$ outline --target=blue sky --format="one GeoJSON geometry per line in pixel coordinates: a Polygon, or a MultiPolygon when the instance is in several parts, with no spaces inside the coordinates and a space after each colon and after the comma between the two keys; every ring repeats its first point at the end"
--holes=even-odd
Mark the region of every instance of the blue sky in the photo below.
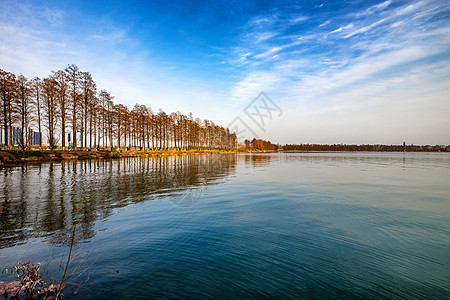
{"type": "Polygon", "coordinates": [[[51,70],[62,69],[73,63],[92,74],[100,89],[105,89],[115,96],[115,101],[131,107],[136,103],[144,104],[156,110],[163,108],[166,112],[179,111],[186,114],[192,111],[194,116],[211,119],[225,127],[238,116],[261,137],[278,143],[381,143],[450,144],[450,0],[384,1],[18,1],[2,0],[0,4],[0,68],[30,77],[49,75],[51,70]],[[267,121],[263,130],[254,125],[243,110],[262,90],[284,112],[267,121]]]}

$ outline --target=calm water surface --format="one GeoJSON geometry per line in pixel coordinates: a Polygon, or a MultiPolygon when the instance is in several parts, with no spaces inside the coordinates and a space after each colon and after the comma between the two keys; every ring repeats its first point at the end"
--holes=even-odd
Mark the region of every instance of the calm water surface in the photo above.
{"type": "MultiPolygon", "coordinates": [[[[67,238],[76,223],[76,261],[90,254],[83,269],[89,268],[72,282],[79,283],[87,279],[75,297],[69,288],[66,292],[70,298],[116,299],[125,298],[160,299],[207,298],[253,298],[306,299],[311,298],[450,299],[450,155],[443,153],[347,153],[343,154],[274,154],[206,155],[51,163],[0,170],[0,267],[13,266],[19,259],[46,262],[53,255],[45,277],[58,277],[59,258],[67,251],[67,238]]],[[[10,275],[0,274],[0,280],[12,280],[10,275]]]]}

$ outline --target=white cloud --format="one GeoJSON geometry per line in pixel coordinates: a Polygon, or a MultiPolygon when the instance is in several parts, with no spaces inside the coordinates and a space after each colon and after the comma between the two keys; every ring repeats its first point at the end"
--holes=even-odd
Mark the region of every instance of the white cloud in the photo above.
{"type": "Polygon", "coordinates": [[[410,4],[410,5],[403,7],[399,9],[395,12],[394,16],[401,16],[412,12],[417,9],[419,5],[415,4],[410,4]]]}
{"type": "Polygon", "coordinates": [[[273,90],[276,86],[282,79],[273,72],[255,71],[248,74],[241,80],[236,83],[232,90],[232,98],[238,103],[244,103],[249,102],[262,91],[269,92],[273,90]]]}
{"type": "Polygon", "coordinates": [[[392,2],[392,0],[389,0],[376,5],[374,5],[372,6],[363,12],[357,15],[360,16],[367,16],[372,14],[383,10],[387,8],[392,2]]]}
{"type": "Polygon", "coordinates": [[[354,25],[351,23],[343,27],[341,27],[337,29],[330,32],[330,34],[341,32],[342,30],[346,30],[352,28],[354,25]]]}
{"type": "Polygon", "coordinates": [[[283,50],[288,48],[293,47],[302,43],[302,37],[296,39],[296,41],[286,44],[278,46],[273,47],[261,53],[254,56],[254,58],[259,59],[267,58],[268,57],[283,50]]]}
{"type": "Polygon", "coordinates": [[[437,53],[430,48],[415,46],[411,46],[402,49],[393,51],[370,58],[365,57],[357,60],[351,65],[343,69],[329,69],[322,74],[309,76],[303,79],[297,86],[297,91],[301,91],[308,94],[311,99],[320,94],[327,93],[333,90],[341,89],[355,83],[363,81],[380,72],[401,64],[414,61],[431,55],[437,53]]]}
{"type": "Polygon", "coordinates": [[[322,27],[327,25],[331,23],[331,22],[332,21],[328,20],[324,22],[319,25],[319,27],[322,27]]]}
{"type": "Polygon", "coordinates": [[[259,59],[264,58],[273,54],[283,49],[283,47],[282,47],[276,46],[278,47],[273,47],[270,49],[264,52],[254,56],[255,58],[259,59]]]}
{"type": "Polygon", "coordinates": [[[386,21],[386,19],[382,19],[369,25],[361,28],[345,36],[344,37],[344,38],[348,38],[354,36],[354,35],[364,33],[372,29],[377,26],[386,21]]]}
{"type": "Polygon", "coordinates": [[[273,24],[277,19],[277,15],[264,15],[262,16],[257,16],[253,18],[249,21],[249,26],[257,27],[266,26],[270,24],[273,24]]]}
{"type": "Polygon", "coordinates": [[[309,19],[309,17],[305,16],[299,16],[297,17],[296,17],[292,19],[291,19],[290,23],[295,24],[297,24],[305,21],[309,19]]]}
{"type": "Polygon", "coordinates": [[[253,42],[260,43],[268,40],[277,35],[273,32],[261,31],[263,32],[250,32],[247,36],[246,38],[252,40],[253,42]]]}

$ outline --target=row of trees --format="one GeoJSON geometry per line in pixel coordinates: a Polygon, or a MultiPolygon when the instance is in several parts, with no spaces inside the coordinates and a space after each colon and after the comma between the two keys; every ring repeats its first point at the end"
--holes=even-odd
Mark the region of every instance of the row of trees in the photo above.
{"type": "Polygon", "coordinates": [[[82,72],[73,63],[63,70],[53,71],[51,75],[42,79],[37,77],[29,79],[22,75],[17,76],[0,68],[0,94],[1,106],[0,117],[4,144],[10,148],[13,146],[12,127],[19,128],[18,144],[23,150],[30,147],[30,130],[38,131],[40,148],[46,145],[51,149],[60,148],[98,148],[96,147],[127,149],[167,149],[171,148],[194,149],[235,149],[237,142],[236,134],[223,127],[216,125],[209,120],[194,119],[191,112],[188,117],[179,112],[168,114],[161,110],[155,112],[148,106],[136,104],[131,110],[124,105],[114,103],[114,97],[104,89],[97,92],[97,86],[89,72],[82,72]]]}

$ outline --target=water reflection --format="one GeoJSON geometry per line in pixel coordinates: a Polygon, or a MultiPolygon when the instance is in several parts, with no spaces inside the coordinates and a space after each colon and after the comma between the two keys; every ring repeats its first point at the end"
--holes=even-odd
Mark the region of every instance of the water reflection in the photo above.
{"type": "Polygon", "coordinates": [[[84,238],[92,237],[86,245],[77,245],[77,250],[95,245],[95,260],[92,264],[90,279],[77,297],[82,299],[161,298],[254,298],[298,299],[309,298],[413,299],[420,298],[449,299],[450,202],[450,155],[441,153],[308,153],[296,154],[274,153],[273,154],[202,156],[50,164],[6,171],[0,177],[1,205],[7,205],[2,217],[2,248],[0,252],[0,266],[11,266],[21,258],[39,262],[48,255],[47,246],[57,258],[65,249],[59,245],[65,238],[75,214],[80,223],[77,227],[84,238]],[[43,239],[27,239],[36,236],[49,235],[43,239]],[[118,209],[113,209],[137,202],[141,203],[118,209]],[[5,248],[8,243],[14,247],[5,248]]]}
{"type": "Polygon", "coordinates": [[[95,235],[93,228],[94,221],[110,216],[114,208],[170,195],[173,203],[180,206],[189,206],[198,201],[204,188],[215,183],[233,173],[236,165],[236,155],[196,155],[194,156],[182,156],[143,158],[130,158],[118,160],[107,160],[65,161],[3,170],[0,182],[1,197],[0,234],[0,248],[10,247],[34,237],[51,235],[51,241],[55,243],[63,242],[75,219],[81,239],[88,239],[95,235]]]}
{"type": "Polygon", "coordinates": [[[246,167],[261,167],[268,166],[273,158],[275,157],[269,154],[244,154],[244,162],[246,167]]]}
{"type": "Polygon", "coordinates": [[[418,163],[421,168],[431,169],[438,167],[450,168],[449,163],[449,156],[444,153],[376,153],[357,153],[284,153],[278,154],[278,159],[289,163],[300,164],[308,164],[306,163],[317,164],[319,163],[328,166],[339,166],[343,165],[348,166],[354,166],[358,165],[363,166],[370,166],[382,168],[389,165],[396,166],[402,166],[404,169],[409,168],[418,168],[418,163]]]}

